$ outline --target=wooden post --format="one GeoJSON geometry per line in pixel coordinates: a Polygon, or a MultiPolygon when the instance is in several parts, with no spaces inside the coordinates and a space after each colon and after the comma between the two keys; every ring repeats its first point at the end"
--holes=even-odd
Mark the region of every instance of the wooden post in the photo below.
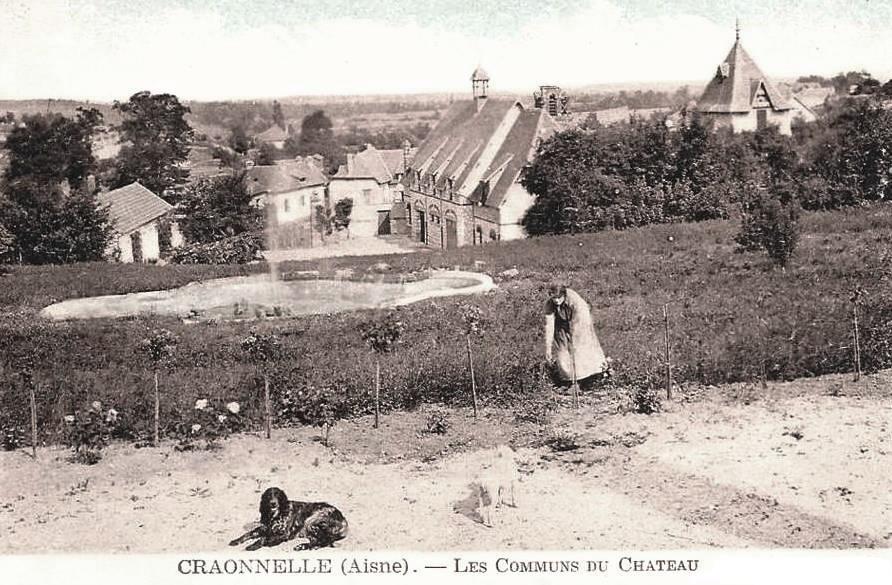
{"type": "Polygon", "coordinates": [[[855,368],[856,369],[855,376],[855,381],[859,381],[861,376],[861,366],[860,343],[858,316],[858,301],[856,297],[853,303],[853,326],[854,346],[855,368]]]}
{"type": "Polygon", "coordinates": [[[270,391],[268,374],[263,373],[264,383],[264,398],[265,420],[265,431],[267,439],[271,439],[271,412],[270,391]]]}
{"type": "Polygon", "coordinates": [[[35,391],[33,383],[29,383],[30,405],[31,423],[32,445],[32,455],[35,460],[37,459],[37,455],[36,448],[38,439],[37,430],[37,422],[36,399],[35,391]]]}
{"type": "Polygon", "coordinates": [[[380,391],[380,360],[376,355],[376,368],[375,391],[375,410],[374,427],[376,430],[379,426],[380,406],[379,407],[380,391]]]}
{"type": "Polygon", "coordinates": [[[575,354],[571,354],[573,369],[573,375],[572,386],[574,401],[574,408],[579,410],[580,404],[579,399],[578,382],[576,373],[575,354]]]}
{"type": "Polygon", "coordinates": [[[672,381],[671,370],[671,351],[669,331],[668,303],[663,305],[664,325],[665,352],[666,366],[666,396],[668,400],[672,400],[672,392],[671,385],[672,381]]]}
{"type": "Polygon", "coordinates": [[[474,368],[472,354],[470,335],[466,335],[467,345],[467,351],[470,371],[473,406],[473,414],[476,419],[478,415],[478,403],[474,368]]]}
{"type": "Polygon", "coordinates": [[[160,426],[160,404],[159,381],[158,371],[155,368],[154,373],[154,445],[159,447],[160,438],[160,434],[159,430],[160,426]]]}

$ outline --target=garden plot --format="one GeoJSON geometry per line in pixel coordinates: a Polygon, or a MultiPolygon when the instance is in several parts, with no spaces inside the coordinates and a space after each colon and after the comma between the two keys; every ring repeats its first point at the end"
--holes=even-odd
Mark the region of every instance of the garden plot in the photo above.
{"type": "Polygon", "coordinates": [[[745,406],[723,402],[720,390],[706,400],[667,403],[667,412],[650,416],[605,412],[599,396],[585,396],[582,410],[563,409],[545,426],[517,423],[513,412],[489,410],[475,420],[467,409],[445,411],[451,423],[444,434],[425,433],[425,411],[392,413],[375,432],[368,417],[341,422],[331,433],[331,448],[322,447],[311,428],[278,429],[270,442],[254,435],[233,436],[214,451],[176,452],[169,443],[157,449],[115,444],[94,467],[66,463],[69,452],[58,448],[40,450],[36,462],[22,451],[0,453],[0,526],[4,526],[1,553],[116,551],[121,552],[220,551],[256,517],[259,495],[268,486],[281,486],[295,499],[330,501],[345,511],[352,533],[338,547],[349,550],[388,549],[666,549],[720,547],[852,548],[892,546],[889,524],[888,374],[868,379],[874,390],[861,396],[829,396],[840,377],[774,386],[766,393],[782,398],[757,400],[745,406]],[[518,445],[517,507],[496,510],[493,528],[485,528],[452,511],[453,503],[464,497],[472,470],[485,468],[492,445],[510,440],[518,445]],[[565,433],[576,446],[559,453],[543,444],[556,433],[565,433]]]}

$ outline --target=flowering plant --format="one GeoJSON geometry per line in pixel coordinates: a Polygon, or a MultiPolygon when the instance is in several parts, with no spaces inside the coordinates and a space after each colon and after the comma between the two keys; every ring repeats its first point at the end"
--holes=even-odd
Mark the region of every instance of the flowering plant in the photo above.
{"type": "Polygon", "coordinates": [[[178,440],[176,449],[181,451],[192,450],[202,447],[208,450],[218,448],[217,441],[243,429],[245,422],[240,414],[241,408],[240,403],[233,401],[229,402],[222,407],[217,407],[207,399],[198,399],[195,403],[193,409],[178,422],[174,426],[174,433],[178,440]]]}
{"type": "Polygon", "coordinates": [[[90,407],[84,411],[77,411],[73,414],[65,415],[63,419],[66,443],[74,449],[73,461],[88,464],[96,464],[101,458],[101,450],[107,445],[118,429],[120,421],[119,412],[113,408],[103,411],[103,407],[100,401],[93,401],[90,407]]]}

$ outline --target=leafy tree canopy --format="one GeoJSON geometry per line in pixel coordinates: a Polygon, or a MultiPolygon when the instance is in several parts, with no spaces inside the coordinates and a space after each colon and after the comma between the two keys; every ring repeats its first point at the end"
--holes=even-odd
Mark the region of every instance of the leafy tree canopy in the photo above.
{"type": "Polygon", "coordinates": [[[181,165],[188,157],[193,131],[185,117],[190,111],[188,107],[181,104],[176,96],[171,94],[153,94],[147,91],[135,93],[126,103],[115,102],[114,109],[121,113],[123,120],[118,127],[123,145],[117,159],[114,186],[119,187],[138,181],[153,192],[169,199],[177,200],[177,193],[188,178],[188,170],[181,165]]]}
{"type": "Polygon", "coordinates": [[[179,206],[183,216],[179,221],[184,236],[192,243],[208,243],[245,233],[260,233],[264,227],[264,215],[262,209],[252,203],[253,196],[248,190],[245,172],[202,180],[188,187],[179,206]]]}
{"type": "Polygon", "coordinates": [[[10,182],[25,178],[49,185],[59,184],[67,180],[71,187],[79,187],[90,173],[94,171],[96,162],[92,152],[92,138],[102,120],[102,115],[95,109],[79,109],[74,119],[57,114],[26,116],[21,125],[13,129],[6,139],[6,148],[9,154],[9,165],[5,172],[5,179],[10,182]]]}

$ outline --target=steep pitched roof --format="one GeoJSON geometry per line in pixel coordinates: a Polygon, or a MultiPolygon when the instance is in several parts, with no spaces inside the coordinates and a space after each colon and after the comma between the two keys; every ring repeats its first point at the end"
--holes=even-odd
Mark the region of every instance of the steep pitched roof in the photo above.
{"type": "Polygon", "coordinates": [[[831,87],[820,87],[816,88],[806,88],[793,95],[801,103],[811,109],[819,108],[823,107],[828,98],[832,97],[836,91],[831,87]]]}
{"type": "Polygon", "coordinates": [[[518,179],[522,171],[532,159],[539,139],[545,140],[558,129],[552,117],[540,109],[523,110],[484,175],[484,187],[488,192],[478,188],[471,200],[481,200],[487,206],[498,207],[503,203],[509,189],[518,179]]]}
{"type": "Polygon", "coordinates": [[[282,128],[275,124],[270,127],[270,128],[256,136],[256,140],[262,142],[283,142],[289,137],[287,130],[282,128]]]}
{"type": "Polygon", "coordinates": [[[292,160],[280,160],[275,163],[284,169],[287,174],[294,178],[299,182],[301,187],[306,187],[317,186],[326,184],[328,180],[323,171],[313,161],[308,158],[300,158],[292,160]]]}
{"type": "Polygon", "coordinates": [[[372,178],[381,183],[392,181],[398,175],[404,173],[403,164],[404,153],[401,149],[380,150],[369,144],[364,151],[348,156],[347,164],[340,166],[334,178],[372,178]]]}
{"type": "Polygon", "coordinates": [[[792,108],[785,97],[771,83],[744,49],[738,39],[722,64],[717,68],[715,76],[708,84],[696,106],[697,111],[707,113],[746,113],[753,109],[755,99],[763,87],[772,109],[780,111],[792,108]]]}
{"type": "Polygon", "coordinates": [[[119,234],[124,235],[131,233],[141,226],[156,220],[170,211],[173,207],[148,189],[137,182],[124,187],[99,194],[97,198],[100,206],[107,206],[112,225],[119,234]]]}
{"type": "Polygon", "coordinates": [[[455,191],[487,206],[497,207],[503,202],[509,188],[517,179],[522,169],[531,159],[538,140],[555,131],[556,126],[552,118],[542,109],[526,109],[514,100],[490,98],[479,108],[472,100],[455,102],[432,130],[415,155],[412,167],[422,173],[422,182],[435,179],[437,186],[443,186],[450,180],[455,191]]]}
{"type": "Polygon", "coordinates": [[[287,170],[280,165],[258,165],[247,170],[246,180],[249,192],[254,195],[258,195],[264,193],[274,194],[294,191],[303,186],[299,180],[287,172],[287,170]]]}

